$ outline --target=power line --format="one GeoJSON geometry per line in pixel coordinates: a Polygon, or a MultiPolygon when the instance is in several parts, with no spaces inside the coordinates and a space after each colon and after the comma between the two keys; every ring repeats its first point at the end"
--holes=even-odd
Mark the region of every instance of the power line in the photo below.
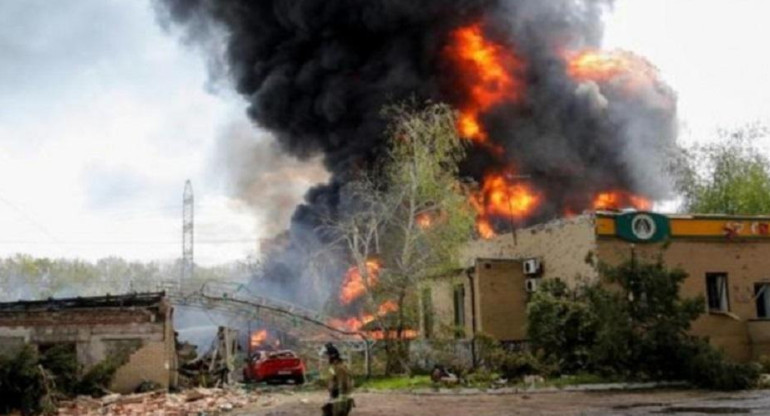
{"type": "Polygon", "coordinates": [[[4,203],[15,211],[33,225],[40,231],[48,237],[54,242],[58,243],[61,241],[56,237],[45,227],[40,223],[35,220],[24,211],[14,204],[5,198],[0,195],[0,201],[4,203]]]}

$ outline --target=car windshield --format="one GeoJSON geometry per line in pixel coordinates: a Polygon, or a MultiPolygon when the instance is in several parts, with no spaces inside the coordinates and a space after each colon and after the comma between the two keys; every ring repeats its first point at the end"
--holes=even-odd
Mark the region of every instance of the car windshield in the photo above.
{"type": "Polygon", "coordinates": [[[271,353],[268,358],[273,359],[275,359],[296,358],[296,356],[293,352],[289,351],[278,351],[280,352],[271,353]]]}

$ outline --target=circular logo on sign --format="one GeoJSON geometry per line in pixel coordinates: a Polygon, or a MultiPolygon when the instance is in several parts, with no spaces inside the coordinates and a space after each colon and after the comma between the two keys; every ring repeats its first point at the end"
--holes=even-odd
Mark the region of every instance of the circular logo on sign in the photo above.
{"type": "Polygon", "coordinates": [[[648,240],[652,238],[655,234],[657,227],[654,220],[651,216],[644,214],[639,214],[632,219],[631,225],[631,229],[635,237],[641,240],[648,240]]]}

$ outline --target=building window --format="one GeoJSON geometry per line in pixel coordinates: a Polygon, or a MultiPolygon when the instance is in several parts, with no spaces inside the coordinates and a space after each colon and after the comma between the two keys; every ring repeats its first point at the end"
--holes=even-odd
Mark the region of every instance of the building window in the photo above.
{"type": "Polygon", "coordinates": [[[421,296],[422,309],[423,325],[423,334],[424,338],[429,339],[432,337],[433,327],[433,316],[431,292],[430,288],[423,288],[421,296]]]}
{"type": "Polygon", "coordinates": [[[464,337],[465,327],[465,289],[464,285],[457,285],[454,289],[454,315],[455,337],[460,338],[464,337]]]}
{"type": "Polygon", "coordinates": [[[757,318],[764,319],[770,318],[770,283],[760,283],[755,285],[755,297],[757,314],[757,318]]]}
{"type": "Polygon", "coordinates": [[[710,311],[725,312],[729,311],[728,281],[726,273],[706,273],[706,279],[707,293],[708,307],[710,311]]]}

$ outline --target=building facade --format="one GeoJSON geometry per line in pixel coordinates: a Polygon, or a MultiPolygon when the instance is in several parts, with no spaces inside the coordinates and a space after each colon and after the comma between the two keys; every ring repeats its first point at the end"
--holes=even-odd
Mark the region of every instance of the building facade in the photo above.
{"type": "Polygon", "coordinates": [[[131,393],[144,381],[154,382],[165,388],[174,387],[177,383],[176,343],[172,320],[174,311],[162,293],[81,298],[57,299],[0,303],[0,353],[11,353],[23,345],[30,344],[42,351],[53,346],[64,344],[72,347],[84,372],[106,359],[115,359],[122,363],[115,375],[110,390],[120,393],[131,393]]]}
{"type": "Polygon", "coordinates": [[[452,275],[425,282],[420,286],[420,330],[423,338],[455,336],[468,339],[474,334],[485,333],[505,342],[526,343],[526,303],[543,279],[560,279],[573,287],[581,283],[601,282],[598,264],[617,265],[633,255],[653,261],[661,255],[667,267],[683,269],[688,275],[681,288],[681,297],[704,297],[704,314],[693,323],[692,334],[709,337],[711,342],[736,360],[745,361],[770,353],[770,217],[736,217],[693,215],[664,215],[642,212],[615,213],[599,212],[555,221],[486,240],[474,241],[465,248],[462,255],[465,268],[452,275]]]}

